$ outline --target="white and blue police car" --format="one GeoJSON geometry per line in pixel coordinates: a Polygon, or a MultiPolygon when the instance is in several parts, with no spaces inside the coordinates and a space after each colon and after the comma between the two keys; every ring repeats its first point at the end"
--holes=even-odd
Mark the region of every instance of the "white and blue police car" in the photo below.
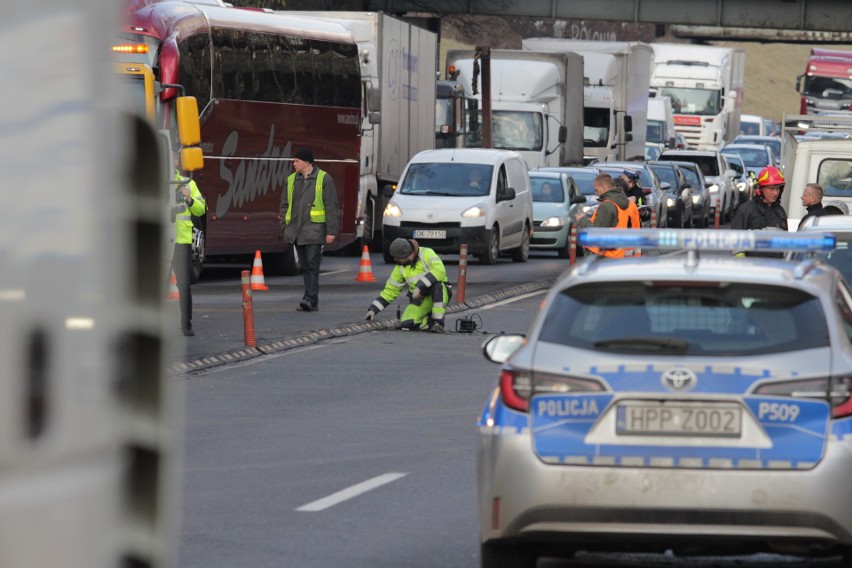
{"type": "Polygon", "coordinates": [[[852,291],[837,270],[820,261],[731,256],[732,249],[769,252],[831,250],[835,243],[834,235],[754,231],[620,230],[593,229],[579,232],[579,244],[613,248],[663,249],[661,255],[612,259],[586,259],[561,276],[549,292],[527,334],[491,337],[482,347],[487,358],[503,364],[498,381],[478,421],[477,467],[482,567],[533,567],[538,556],[569,555],[579,549],[738,554],[768,551],[800,555],[840,555],[852,562],[852,291]]]}

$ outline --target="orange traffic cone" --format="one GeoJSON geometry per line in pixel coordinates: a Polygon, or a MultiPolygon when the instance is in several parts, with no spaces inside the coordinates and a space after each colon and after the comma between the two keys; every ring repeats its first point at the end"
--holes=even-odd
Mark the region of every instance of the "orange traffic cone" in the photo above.
{"type": "Polygon", "coordinates": [[[365,245],[363,248],[359,268],[359,273],[355,281],[358,282],[374,282],[376,281],[372,273],[371,262],[369,254],[369,248],[365,245]]]}
{"type": "Polygon", "coordinates": [[[179,292],[176,281],[176,276],[173,270],[172,270],[169,277],[168,298],[167,296],[168,301],[175,301],[179,300],[179,292]]]}
{"type": "Polygon", "coordinates": [[[258,290],[262,291],[270,289],[265,284],[260,250],[257,250],[255,256],[250,278],[250,286],[251,290],[258,290]]]}

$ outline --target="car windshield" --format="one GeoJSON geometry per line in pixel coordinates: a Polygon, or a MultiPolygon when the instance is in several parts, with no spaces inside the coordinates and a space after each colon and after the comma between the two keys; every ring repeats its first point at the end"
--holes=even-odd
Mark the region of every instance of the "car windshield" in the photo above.
{"type": "Polygon", "coordinates": [[[400,194],[413,195],[432,195],[457,197],[476,196],[487,196],[490,191],[492,168],[488,165],[449,163],[416,163],[410,165],[408,170],[398,189],[400,194]]]}
{"type": "Polygon", "coordinates": [[[725,154],[734,154],[740,157],[747,167],[760,168],[770,165],[768,152],[764,149],[751,149],[730,147],[725,149],[725,154]]]}
{"type": "Polygon", "coordinates": [[[700,189],[704,186],[700,181],[696,170],[694,170],[688,167],[680,167],[681,171],[686,179],[687,183],[694,189],[700,189]]]}
{"type": "Polygon", "coordinates": [[[543,141],[543,131],[541,114],[532,112],[512,111],[493,111],[492,116],[492,135],[494,148],[521,151],[538,151],[542,149],[543,141]]]}
{"type": "Polygon", "coordinates": [[[719,114],[721,107],[721,97],[719,89],[698,89],[665,87],[660,89],[660,95],[671,97],[671,102],[674,114],[688,114],[709,116],[719,114]]]}
{"type": "Polygon", "coordinates": [[[780,138],[764,138],[756,137],[740,136],[735,139],[735,142],[746,144],[755,144],[768,145],[772,150],[775,156],[781,156],[781,143],[780,138]]]}
{"type": "Polygon", "coordinates": [[[578,187],[580,194],[588,196],[595,195],[593,184],[595,178],[597,174],[591,171],[575,171],[570,174],[578,187]]]}
{"type": "Polygon", "coordinates": [[[560,203],[564,201],[564,195],[560,180],[552,178],[540,178],[531,176],[530,181],[531,183],[533,202],[545,202],[560,203]]]}
{"type": "Polygon", "coordinates": [[[699,166],[704,176],[716,176],[720,175],[716,156],[708,155],[668,155],[664,153],[660,156],[659,160],[687,161],[695,163],[699,166]]]}
{"type": "Polygon", "coordinates": [[[670,184],[670,189],[674,190],[678,188],[677,178],[673,167],[662,165],[656,165],[651,167],[661,182],[665,182],[670,184]]]}
{"type": "Polygon", "coordinates": [[[756,286],[752,284],[691,283],[687,284],[635,282],[591,283],[572,287],[557,295],[547,314],[541,329],[540,340],[563,345],[609,352],[690,355],[732,356],[783,352],[829,346],[829,335],[825,316],[817,298],[800,290],[776,286],[756,286]]]}

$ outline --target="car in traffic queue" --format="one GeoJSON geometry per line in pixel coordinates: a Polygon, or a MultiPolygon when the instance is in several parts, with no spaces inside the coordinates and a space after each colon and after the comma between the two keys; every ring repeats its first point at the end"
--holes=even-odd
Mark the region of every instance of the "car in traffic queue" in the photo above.
{"type": "Polygon", "coordinates": [[[709,187],[711,184],[705,180],[699,166],[695,162],[675,161],[666,161],[666,163],[677,165],[690,187],[692,195],[692,226],[696,228],[708,227],[711,223],[710,214],[711,209],[710,204],[710,196],[709,187]]]}
{"type": "Polygon", "coordinates": [[[385,263],[395,262],[388,249],[395,238],[415,238],[422,245],[441,253],[457,254],[464,243],[481,264],[495,264],[502,253],[510,253],[514,262],[527,262],[533,229],[532,214],[533,204],[527,167],[521,154],[506,150],[469,148],[447,148],[419,152],[410,159],[404,170],[399,184],[384,210],[382,224],[382,250],[385,263]]]}
{"type": "MultiPolygon", "coordinates": [[[[667,195],[668,185],[661,181],[646,162],[634,162],[625,161],[621,162],[599,162],[594,164],[601,172],[610,174],[614,179],[620,176],[627,170],[639,173],[640,182],[648,204],[656,216],[656,227],[665,227],[667,222],[668,214],[667,195]]],[[[650,227],[650,221],[643,220],[643,226],[650,227]]]]}
{"type": "Polygon", "coordinates": [[[781,145],[781,137],[773,135],[762,136],[750,135],[737,135],[732,144],[757,144],[767,146],[771,149],[775,163],[769,165],[774,165],[777,167],[781,167],[782,152],[781,145]]]}
{"type": "Polygon", "coordinates": [[[594,180],[602,171],[593,166],[562,166],[560,167],[543,167],[530,172],[531,177],[536,172],[553,172],[565,174],[571,177],[578,189],[580,195],[587,199],[580,204],[579,208],[586,216],[591,217],[598,205],[598,199],[594,189],[594,180]]]}
{"type": "Polygon", "coordinates": [[[723,222],[728,222],[732,219],[734,211],[739,202],[738,196],[734,184],[736,173],[730,166],[725,158],[720,152],[713,150],[667,150],[660,155],[659,160],[690,161],[698,164],[706,181],[710,182],[711,213],[715,213],[717,203],[721,203],[720,217],[723,222]]]}
{"type": "Polygon", "coordinates": [[[774,165],[776,162],[772,147],[768,145],[759,144],[733,143],[722,148],[722,153],[727,156],[734,154],[739,155],[749,172],[756,178],[760,171],[768,165],[774,165]]]}
{"type": "Polygon", "coordinates": [[[692,206],[693,202],[691,185],[681,171],[679,166],[671,162],[648,162],[650,167],[661,181],[670,185],[667,191],[667,206],[668,216],[666,227],[671,228],[693,228],[693,215],[692,206]]]}
{"type": "Polygon", "coordinates": [[[578,245],[667,250],[670,254],[610,260],[591,255],[561,275],[549,291],[526,334],[502,334],[485,340],[483,354],[503,366],[478,420],[477,471],[482,568],[532,568],[539,556],[570,556],[576,549],[687,554],[739,554],[766,551],[805,555],[840,555],[852,563],[852,344],[852,290],[838,271],[817,259],[733,258],[731,251],[832,250],[836,240],[829,234],[745,231],[583,229],[578,233],[578,245]]]}
{"type": "Polygon", "coordinates": [[[723,147],[722,154],[726,159],[731,167],[737,174],[734,180],[734,185],[738,195],[740,205],[751,199],[756,183],[756,175],[752,176],[741,157],[735,153],[726,152],[723,147]]]}
{"type": "Polygon", "coordinates": [[[533,235],[530,247],[536,250],[555,250],[560,258],[570,258],[570,232],[575,214],[581,204],[586,202],[586,197],[581,195],[575,181],[567,173],[534,171],[529,174],[533,200],[533,235]]]}

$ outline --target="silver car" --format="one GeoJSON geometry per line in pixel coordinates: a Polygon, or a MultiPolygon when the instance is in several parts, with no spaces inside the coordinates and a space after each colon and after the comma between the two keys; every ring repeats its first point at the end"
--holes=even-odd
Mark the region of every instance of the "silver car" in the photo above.
{"type": "Polygon", "coordinates": [[[613,260],[585,259],[560,277],[549,292],[527,335],[500,335],[485,342],[485,357],[504,365],[479,420],[477,466],[482,568],[534,566],[538,555],[557,556],[590,549],[685,553],[740,554],[766,550],[791,554],[842,555],[852,563],[852,319],[852,290],[836,270],[815,259],[734,258],[729,251],[831,250],[835,242],[833,235],[751,231],[647,230],[625,231],[594,229],[579,232],[579,245],[675,249],[673,254],[613,260]]]}

